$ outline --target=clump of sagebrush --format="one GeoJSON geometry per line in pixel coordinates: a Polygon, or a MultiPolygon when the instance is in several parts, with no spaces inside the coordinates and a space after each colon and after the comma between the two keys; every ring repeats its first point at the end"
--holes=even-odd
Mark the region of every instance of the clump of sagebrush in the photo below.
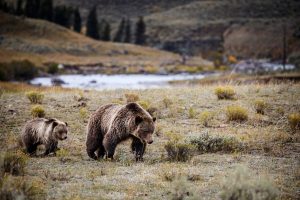
{"type": "Polygon", "coordinates": [[[195,118],[196,114],[196,112],[194,108],[192,107],[190,107],[188,111],[188,117],[191,119],[195,118]]]}
{"type": "Polygon", "coordinates": [[[254,103],[254,107],[257,113],[262,114],[266,113],[265,112],[266,107],[267,109],[267,103],[265,101],[261,100],[256,100],[254,103]]]}
{"type": "Polygon", "coordinates": [[[300,113],[292,113],[294,114],[290,114],[288,117],[288,121],[290,126],[292,130],[295,130],[300,128],[300,113]]]}
{"type": "Polygon", "coordinates": [[[33,107],[32,105],[31,111],[31,115],[34,117],[38,117],[40,118],[45,117],[45,111],[43,107],[44,106],[38,105],[34,105],[33,107]]]}
{"type": "Polygon", "coordinates": [[[247,169],[243,167],[239,167],[234,173],[228,176],[226,180],[223,184],[222,189],[220,196],[222,200],[250,200],[248,199],[255,200],[272,200],[278,198],[278,191],[276,187],[272,183],[266,179],[258,176],[252,173],[247,169]]]}
{"type": "Polygon", "coordinates": [[[29,91],[31,92],[27,92],[26,95],[28,99],[29,99],[31,103],[36,104],[41,104],[43,100],[44,96],[45,95],[39,92],[33,91],[29,91]]]}
{"type": "Polygon", "coordinates": [[[244,121],[248,119],[248,111],[246,109],[239,106],[228,106],[226,110],[226,114],[228,121],[244,121]]]}
{"type": "Polygon", "coordinates": [[[8,173],[12,175],[23,175],[24,173],[24,169],[27,162],[28,157],[24,154],[21,152],[5,152],[0,155],[0,168],[1,176],[5,175],[4,174],[4,173],[8,173]]]}
{"type": "Polygon", "coordinates": [[[171,199],[174,200],[178,200],[189,199],[193,198],[194,194],[193,193],[194,190],[191,184],[187,181],[186,177],[182,176],[177,176],[175,180],[172,182],[171,189],[171,199]]]}
{"type": "Polygon", "coordinates": [[[217,95],[218,99],[229,99],[231,100],[235,98],[235,94],[236,94],[233,88],[229,86],[220,86],[216,88],[215,89],[215,94],[217,95]]]}
{"type": "Polygon", "coordinates": [[[169,139],[169,140],[164,146],[164,147],[167,152],[167,154],[168,160],[172,161],[176,161],[185,162],[189,160],[193,155],[194,150],[194,146],[184,140],[183,139],[180,135],[172,133],[168,133],[166,134],[169,139]]]}
{"type": "Polygon", "coordinates": [[[140,100],[139,95],[138,94],[130,93],[126,93],[125,95],[126,101],[127,103],[136,102],[140,100]]]}
{"type": "Polygon", "coordinates": [[[35,181],[31,180],[27,180],[27,178],[22,177],[6,176],[2,178],[4,179],[0,179],[0,199],[7,200],[15,200],[19,199],[24,200],[45,199],[45,191],[42,182],[35,181]]]}
{"type": "Polygon", "coordinates": [[[219,136],[212,136],[207,133],[203,134],[190,140],[190,143],[195,146],[199,153],[212,153],[221,151],[224,152],[233,152],[237,151],[241,149],[241,143],[237,138],[228,136],[223,136],[225,137],[219,136]]]}
{"type": "Polygon", "coordinates": [[[203,111],[200,115],[199,117],[200,123],[204,125],[206,127],[208,127],[210,122],[212,121],[215,114],[213,112],[207,111],[203,111]]]}

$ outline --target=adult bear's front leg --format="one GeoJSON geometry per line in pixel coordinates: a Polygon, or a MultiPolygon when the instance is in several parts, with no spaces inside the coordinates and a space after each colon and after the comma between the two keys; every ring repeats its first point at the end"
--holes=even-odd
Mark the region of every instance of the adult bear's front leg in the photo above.
{"type": "Polygon", "coordinates": [[[145,151],[146,145],[146,143],[145,143],[135,136],[132,136],[132,140],[131,147],[133,153],[135,153],[136,162],[137,161],[143,161],[143,156],[145,151]]]}
{"type": "Polygon", "coordinates": [[[113,158],[115,151],[116,147],[118,143],[119,142],[115,139],[111,137],[108,136],[110,135],[107,135],[104,137],[103,144],[106,154],[106,157],[112,160],[115,158],[113,158]]]}

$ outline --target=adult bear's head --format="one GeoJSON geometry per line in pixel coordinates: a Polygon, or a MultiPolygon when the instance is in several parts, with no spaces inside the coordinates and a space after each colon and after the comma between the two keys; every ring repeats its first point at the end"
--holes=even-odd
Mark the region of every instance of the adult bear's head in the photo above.
{"type": "Polygon", "coordinates": [[[153,139],[152,136],[154,132],[155,128],[155,124],[156,118],[151,116],[146,110],[142,108],[139,104],[135,103],[130,103],[126,105],[126,108],[130,110],[132,114],[131,119],[133,120],[132,123],[134,127],[133,132],[132,134],[149,144],[153,143],[153,139]]]}

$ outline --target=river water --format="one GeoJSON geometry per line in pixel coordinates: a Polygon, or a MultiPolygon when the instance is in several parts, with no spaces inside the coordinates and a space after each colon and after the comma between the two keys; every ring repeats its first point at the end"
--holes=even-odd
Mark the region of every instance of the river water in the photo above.
{"type": "MultiPolygon", "coordinates": [[[[168,81],[180,80],[184,80],[201,79],[208,75],[200,74],[172,74],[166,75],[144,74],[121,74],[113,75],[96,74],[92,75],[59,75],[54,78],[65,82],[60,86],[68,88],[93,89],[99,90],[110,89],[143,89],[154,88],[171,87],[168,81]]],[[[46,86],[50,86],[53,85],[52,81],[54,77],[39,77],[31,80],[31,84],[46,86]]]]}

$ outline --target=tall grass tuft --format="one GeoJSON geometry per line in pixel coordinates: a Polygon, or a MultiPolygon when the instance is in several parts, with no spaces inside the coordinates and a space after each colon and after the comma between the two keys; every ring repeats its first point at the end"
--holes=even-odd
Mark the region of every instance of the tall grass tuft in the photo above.
{"type": "Polygon", "coordinates": [[[126,93],[125,95],[126,101],[127,103],[136,102],[140,100],[139,95],[138,94],[130,93],[126,93]]]}
{"type": "Polygon", "coordinates": [[[32,104],[42,104],[42,102],[44,98],[44,94],[43,94],[39,92],[33,91],[29,91],[31,92],[27,92],[26,95],[29,100],[32,104]]]}
{"type": "Polygon", "coordinates": [[[296,130],[300,128],[300,114],[298,113],[292,113],[294,114],[290,114],[288,117],[288,121],[290,126],[292,130],[296,130]]]}
{"type": "Polygon", "coordinates": [[[43,106],[39,105],[34,105],[33,107],[32,105],[31,112],[32,117],[36,118],[37,117],[41,118],[46,116],[44,115],[46,114],[44,109],[43,106]]]}
{"type": "Polygon", "coordinates": [[[264,114],[267,107],[267,103],[265,101],[261,100],[256,100],[254,103],[254,107],[257,113],[264,115],[262,114],[264,114]]]}
{"type": "Polygon", "coordinates": [[[228,121],[246,121],[248,118],[248,111],[246,109],[239,106],[228,106],[226,110],[226,114],[228,121]]]}
{"type": "Polygon", "coordinates": [[[215,94],[217,95],[218,99],[226,99],[230,100],[234,99],[236,94],[233,88],[229,86],[220,86],[216,88],[215,89],[215,94]]]}

